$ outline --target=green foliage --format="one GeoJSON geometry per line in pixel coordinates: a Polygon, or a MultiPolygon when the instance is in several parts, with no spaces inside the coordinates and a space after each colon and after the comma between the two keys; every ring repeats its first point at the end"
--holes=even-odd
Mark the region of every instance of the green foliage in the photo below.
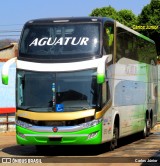
{"type": "Polygon", "coordinates": [[[91,16],[97,16],[98,17],[99,16],[104,17],[108,17],[116,20],[118,18],[117,13],[117,12],[113,7],[109,6],[110,7],[106,7],[98,8],[94,9],[90,15],[91,16]]]}
{"type": "Polygon", "coordinates": [[[95,16],[108,17],[118,21],[123,24],[129,27],[132,27],[134,23],[135,25],[137,20],[136,14],[135,16],[131,10],[124,9],[119,11],[116,11],[113,7],[109,6],[110,7],[106,7],[98,8],[94,9],[90,15],[91,16],[95,16]]]}
{"type": "Polygon", "coordinates": [[[154,29],[150,28],[151,29],[146,28],[142,30],[143,29],[137,30],[141,33],[147,36],[152,39],[156,42],[158,54],[160,55],[160,43],[159,45],[160,41],[160,2],[159,0],[151,0],[150,4],[146,5],[142,10],[141,14],[138,17],[138,23],[136,24],[141,25],[142,25],[146,27],[148,26],[149,27],[154,26],[158,27],[159,25],[159,28],[154,29]]]}
{"type": "MultiPolygon", "coordinates": [[[[151,3],[147,5],[143,8],[141,13],[138,17],[138,25],[145,25],[146,27],[149,26],[160,26],[160,1],[158,0],[151,0],[151,3]]],[[[140,30],[142,33],[146,35],[151,37],[151,36],[156,33],[154,32],[160,33],[160,29],[159,28],[155,29],[148,29],[140,30]]]]}
{"type": "Polygon", "coordinates": [[[124,9],[122,10],[121,10],[118,12],[117,13],[118,17],[119,15],[118,20],[119,22],[129,27],[131,27],[136,24],[137,20],[137,18],[135,14],[132,14],[134,13],[130,10],[124,9]]]}

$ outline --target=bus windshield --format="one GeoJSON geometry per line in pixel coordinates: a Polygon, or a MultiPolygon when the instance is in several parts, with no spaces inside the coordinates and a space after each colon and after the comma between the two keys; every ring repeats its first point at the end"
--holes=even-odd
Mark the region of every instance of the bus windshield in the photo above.
{"type": "Polygon", "coordinates": [[[90,69],[91,70],[78,71],[62,73],[52,73],[38,72],[24,71],[18,70],[17,73],[17,108],[30,111],[41,112],[47,112],[51,111],[60,112],[68,112],[84,110],[91,109],[96,107],[98,94],[97,91],[96,70],[90,69]]]}
{"type": "Polygon", "coordinates": [[[96,58],[96,56],[99,56],[100,52],[100,24],[98,23],[61,23],[57,24],[55,23],[51,25],[27,25],[24,29],[21,40],[20,48],[19,57],[30,58],[40,60],[52,60],[62,62],[60,61],[75,60],[85,58],[87,59],[96,58]]]}

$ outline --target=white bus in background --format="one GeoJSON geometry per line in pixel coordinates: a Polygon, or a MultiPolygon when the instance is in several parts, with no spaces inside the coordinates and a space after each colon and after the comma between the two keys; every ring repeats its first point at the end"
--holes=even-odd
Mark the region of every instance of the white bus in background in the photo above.
{"type": "Polygon", "coordinates": [[[122,137],[140,132],[143,137],[149,136],[150,130],[157,122],[157,85],[158,78],[156,58],[157,58],[154,41],[123,25],[116,21],[109,18],[97,17],[80,17],[78,18],[64,18],[40,19],[28,21],[24,26],[19,45],[19,56],[9,61],[4,65],[2,73],[2,80],[4,84],[8,84],[8,73],[9,65],[16,61],[16,104],[17,108],[16,117],[17,121],[16,134],[18,144],[23,145],[35,144],[38,150],[43,149],[44,145],[77,145],[100,144],[110,142],[110,149],[114,149],[117,145],[117,140],[122,137]]]}

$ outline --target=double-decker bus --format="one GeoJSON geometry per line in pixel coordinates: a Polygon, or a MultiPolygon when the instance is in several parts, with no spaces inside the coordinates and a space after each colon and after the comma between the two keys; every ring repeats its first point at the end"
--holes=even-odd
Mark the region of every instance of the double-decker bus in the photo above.
{"type": "Polygon", "coordinates": [[[4,84],[8,84],[8,72],[10,64],[16,61],[16,133],[17,143],[21,145],[36,145],[38,150],[43,149],[43,145],[83,145],[109,143],[110,149],[114,149],[117,145],[117,139],[136,133],[140,133],[144,137],[148,136],[152,127],[156,124],[157,118],[157,69],[156,60],[157,56],[154,41],[123,25],[116,21],[109,18],[97,17],[74,17],[72,18],[61,18],[39,19],[28,21],[24,26],[19,44],[19,53],[18,57],[10,60],[3,65],[2,76],[2,80],[4,84]]]}

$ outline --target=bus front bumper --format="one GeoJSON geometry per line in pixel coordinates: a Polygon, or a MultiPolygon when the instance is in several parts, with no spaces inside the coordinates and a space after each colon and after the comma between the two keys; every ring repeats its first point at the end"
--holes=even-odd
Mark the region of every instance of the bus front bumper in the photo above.
{"type": "Polygon", "coordinates": [[[18,126],[16,126],[16,135],[17,143],[21,145],[79,145],[100,144],[102,141],[102,122],[97,125],[92,127],[83,129],[78,131],[70,132],[40,132],[34,131],[18,126]]]}

